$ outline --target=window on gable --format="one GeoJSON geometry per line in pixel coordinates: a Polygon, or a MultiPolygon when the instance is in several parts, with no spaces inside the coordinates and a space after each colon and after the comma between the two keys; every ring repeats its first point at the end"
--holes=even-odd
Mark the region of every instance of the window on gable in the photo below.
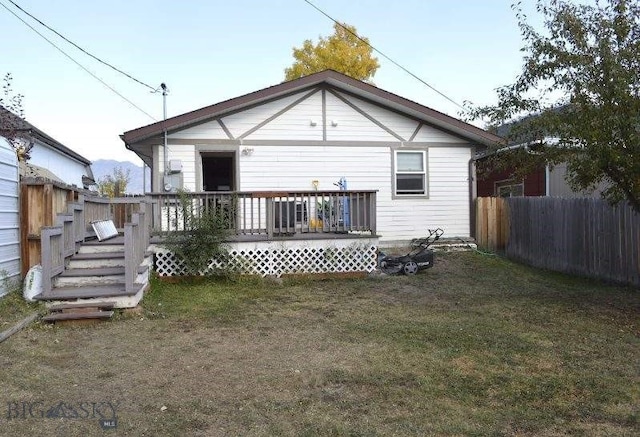
{"type": "Polygon", "coordinates": [[[426,195],[426,151],[417,151],[395,151],[395,195],[426,195]]]}

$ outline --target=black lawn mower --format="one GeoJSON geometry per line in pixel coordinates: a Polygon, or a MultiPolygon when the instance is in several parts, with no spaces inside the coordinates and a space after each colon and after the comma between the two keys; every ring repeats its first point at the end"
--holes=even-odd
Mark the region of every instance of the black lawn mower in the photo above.
{"type": "Polygon", "coordinates": [[[438,228],[434,230],[428,230],[429,234],[427,237],[415,239],[410,242],[411,251],[407,254],[403,256],[388,256],[381,252],[378,254],[378,266],[383,273],[391,275],[396,274],[414,275],[420,270],[431,268],[434,262],[434,251],[428,248],[445,233],[442,229],[438,228]]]}

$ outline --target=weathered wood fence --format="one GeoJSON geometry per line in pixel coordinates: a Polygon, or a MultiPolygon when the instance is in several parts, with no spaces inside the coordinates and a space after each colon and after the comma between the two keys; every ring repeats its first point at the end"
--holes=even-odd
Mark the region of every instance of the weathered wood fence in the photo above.
{"type": "Polygon", "coordinates": [[[505,199],[498,197],[483,197],[477,199],[476,210],[476,241],[479,247],[495,252],[500,252],[504,250],[509,234],[509,219],[508,210],[505,204],[505,199]]]}
{"type": "Polygon", "coordinates": [[[480,247],[496,251],[504,251],[507,257],[533,266],[568,273],[609,280],[640,286],[640,214],[636,213],[627,205],[612,206],[603,200],[590,198],[566,199],[543,197],[504,198],[481,198],[477,199],[476,239],[480,247]]]}
{"type": "MultiPolygon", "coordinates": [[[[21,181],[20,190],[20,230],[21,252],[21,271],[23,277],[32,266],[41,263],[41,244],[43,228],[61,226],[73,220],[74,232],[80,242],[86,235],[91,233],[90,223],[95,220],[112,218],[117,228],[124,228],[125,223],[132,220],[132,214],[139,211],[140,199],[135,197],[128,198],[110,199],[98,196],[93,193],[72,186],[37,178],[25,178],[21,181]]],[[[67,228],[66,233],[72,232],[67,228]]],[[[56,237],[52,235],[54,241],[56,237]]]]}

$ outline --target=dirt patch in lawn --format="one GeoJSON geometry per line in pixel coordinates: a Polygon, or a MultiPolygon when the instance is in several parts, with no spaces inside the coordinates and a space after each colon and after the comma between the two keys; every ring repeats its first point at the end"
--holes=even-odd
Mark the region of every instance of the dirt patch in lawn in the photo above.
{"type": "Polygon", "coordinates": [[[413,277],[376,277],[359,280],[293,280],[280,283],[253,280],[217,281],[189,285],[156,283],[144,300],[145,312],[89,327],[34,326],[0,345],[0,408],[0,435],[106,435],[98,420],[117,418],[117,435],[475,435],[558,435],[572,433],[591,435],[631,435],[638,431],[640,341],[637,334],[640,297],[636,291],[530,269],[496,258],[467,253],[441,255],[435,268],[413,277]]]}

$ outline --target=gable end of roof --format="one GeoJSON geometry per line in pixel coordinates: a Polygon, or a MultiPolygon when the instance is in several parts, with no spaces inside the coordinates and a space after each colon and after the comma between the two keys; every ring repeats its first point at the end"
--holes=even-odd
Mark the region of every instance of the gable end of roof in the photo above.
{"type": "Polygon", "coordinates": [[[337,72],[333,70],[326,70],[321,72],[279,84],[186,113],[158,122],[125,132],[121,137],[127,146],[163,133],[165,129],[170,132],[213,119],[218,116],[238,111],[324,84],[340,89],[352,95],[382,106],[386,106],[397,112],[403,113],[434,126],[479,143],[486,145],[505,142],[502,138],[482,129],[413,101],[337,72]]]}

